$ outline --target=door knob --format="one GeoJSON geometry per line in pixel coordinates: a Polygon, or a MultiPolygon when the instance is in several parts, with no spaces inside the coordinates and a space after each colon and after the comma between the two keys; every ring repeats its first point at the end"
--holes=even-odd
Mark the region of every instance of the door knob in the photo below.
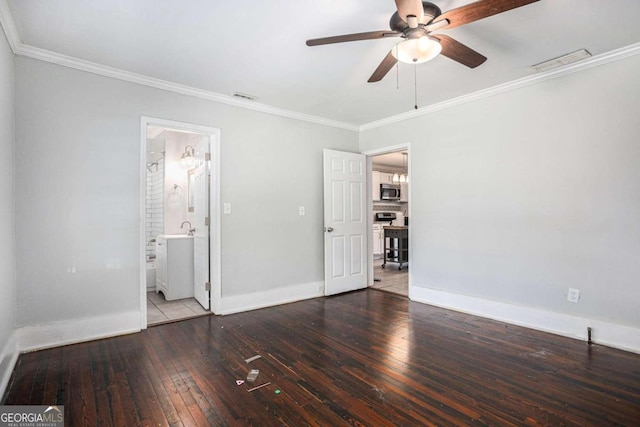
{"type": "Polygon", "coordinates": [[[332,232],[334,230],[333,227],[328,227],[324,229],[326,230],[324,231],[328,232],[332,232]]]}

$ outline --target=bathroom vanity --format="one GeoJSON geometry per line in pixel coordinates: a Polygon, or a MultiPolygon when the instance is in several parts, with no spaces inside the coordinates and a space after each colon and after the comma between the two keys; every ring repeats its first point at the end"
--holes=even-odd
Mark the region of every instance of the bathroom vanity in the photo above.
{"type": "Polygon", "coordinates": [[[193,236],[183,235],[159,235],[156,240],[156,292],[162,292],[167,301],[193,297],[194,295],[194,240],[193,236]]]}

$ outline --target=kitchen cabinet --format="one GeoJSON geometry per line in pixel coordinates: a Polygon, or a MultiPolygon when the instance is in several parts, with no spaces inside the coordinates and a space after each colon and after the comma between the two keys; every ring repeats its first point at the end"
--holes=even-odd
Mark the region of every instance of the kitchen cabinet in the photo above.
{"type": "Polygon", "coordinates": [[[375,203],[375,201],[380,201],[380,172],[376,171],[372,171],[372,199],[375,203]]]}
{"type": "Polygon", "coordinates": [[[401,190],[400,197],[400,202],[406,202],[410,201],[408,199],[409,192],[408,189],[409,184],[407,183],[400,183],[401,190]]]}
{"type": "Polygon", "coordinates": [[[166,301],[194,297],[194,243],[193,236],[181,235],[159,235],[156,240],[156,292],[163,292],[166,301]]]}
{"type": "Polygon", "coordinates": [[[380,173],[380,183],[389,184],[394,184],[393,179],[393,173],[381,172],[380,173]]]}
{"type": "Polygon", "coordinates": [[[384,240],[383,232],[381,224],[373,224],[373,254],[374,256],[378,255],[382,255],[383,251],[383,238],[384,240]]]}

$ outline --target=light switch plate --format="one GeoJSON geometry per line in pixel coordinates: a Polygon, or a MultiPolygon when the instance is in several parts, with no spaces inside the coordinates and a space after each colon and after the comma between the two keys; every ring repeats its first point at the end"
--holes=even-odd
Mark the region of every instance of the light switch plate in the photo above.
{"type": "Polygon", "coordinates": [[[305,207],[303,206],[299,206],[299,214],[300,216],[304,216],[305,214],[305,207]]]}
{"type": "Polygon", "coordinates": [[[224,211],[224,214],[228,215],[231,214],[231,203],[224,203],[223,207],[224,211]]]}

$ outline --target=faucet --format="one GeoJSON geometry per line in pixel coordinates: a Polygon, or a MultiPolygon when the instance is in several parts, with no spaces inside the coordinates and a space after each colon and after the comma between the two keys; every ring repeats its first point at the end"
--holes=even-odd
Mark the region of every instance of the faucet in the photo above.
{"type": "Polygon", "coordinates": [[[192,236],[194,235],[195,229],[196,228],[192,228],[192,223],[191,225],[190,221],[184,221],[181,225],[181,227],[179,228],[183,229],[185,224],[188,224],[187,235],[192,236]]]}

